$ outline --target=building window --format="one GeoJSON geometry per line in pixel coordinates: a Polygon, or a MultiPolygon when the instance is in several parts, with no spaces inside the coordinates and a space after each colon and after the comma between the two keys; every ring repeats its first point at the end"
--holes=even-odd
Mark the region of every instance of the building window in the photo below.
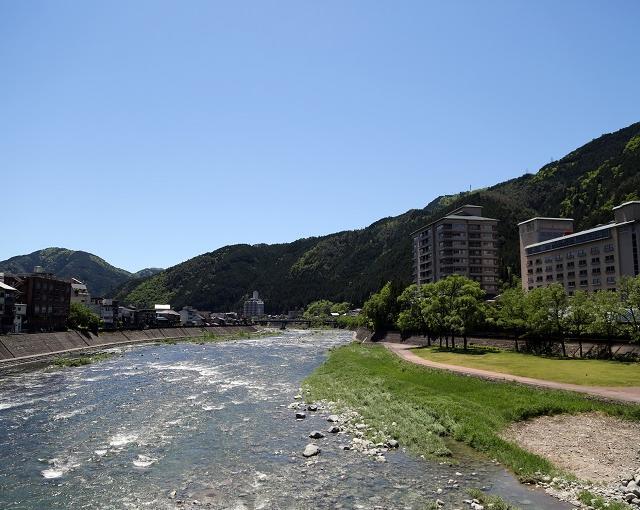
{"type": "Polygon", "coordinates": [[[604,251],[606,252],[610,252],[614,251],[614,247],[613,244],[606,244],[604,247],[604,251]]]}
{"type": "Polygon", "coordinates": [[[542,263],[542,259],[538,259],[540,258],[536,259],[535,260],[535,264],[537,265],[541,265],[542,263]]]}
{"type": "Polygon", "coordinates": [[[567,253],[566,256],[567,259],[573,259],[575,255],[573,251],[571,251],[567,253]]]}
{"type": "Polygon", "coordinates": [[[605,262],[609,263],[614,262],[614,255],[609,255],[605,256],[605,262]]]}
{"type": "Polygon", "coordinates": [[[605,270],[606,270],[606,273],[615,273],[615,266],[607,266],[605,270]]]}
{"type": "Polygon", "coordinates": [[[575,262],[573,261],[567,263],[567,268],[574,268],[575,266],[575,262]]]}
{"type": "Polygon", "coordinates": [[[593,278],[592,280],[592,284],[595,285],[600,285],[600,278],[593,278]]]}
{"type": "Polygon", "coordinates": [[[561,261],[563,260],[563,256],[560,254],[559,254],[555,256],[555,260],[557,261],[561,261]]]}
{"type": "Polygon", "coordinates": [[[616,282],[616,278],[614,276],[610,276],[608,277],[607,278],[607,284],[615,284],[616,282]]]}
{"type": "Polygon", "coordinates": [[[545,272],[551,272],[553,270],[553,266],[549,265],[545,267],[545,272]]]}
{"type": "Polygon", "coordinates": [[[599,254],[600,252],[600,251],[599,247],[595,246],[593,248],[592,246],[590,251],[592,255],[599,254]]]}
{"type": "Polygon", "coordinates": [[[591,260],[591,264],[600,264],[600,258],[598,257],[593,257],[591,260]]]}
{"type": "Polygon", "coordinates": [[[592,268],[592,274],[600,274],[601,272],[601,268],[597,267],[596,268],[592,268]]]}
{"type": "Polygon", "coordinates": [[[588,280],[580,280],[580,286],[588,286],[588,280]]]}
{"type": "Polygon", "coordinates": [[[538,276],[537,278],[536,276],[536,280],[537,282],[541,282],[543,281],[543,277],[542,276],[538,276]]]}
{"type": "Polygon", "coordinates": [[[569,271],[568,274],[568,278],[574,278],[575,276],[575,271],[569,271]]]}
{"type": "Polygon", "coordinates": [[[569,281],[568,283],[568,287],[574,287],[576,286],[575,281],[569,281]]]}
{"type": "Polygon", "coordinates": [[[564,277],[563,273],[559,273],[556,275],[556,279],[559,280],[563,280],[564,278],[564,277]]]}
{"type": "Polygon", "coordinates": [[[553,281],[553,275],[551,274],[549,275],[547,275],[546,278],[547,281],[553,281]]]}
{"type": "Polygon", "coordinates": [[[558,264],[556,264],[556,271],[562,271],[564,268],[562,263],[558,264]]]}
{"type": "Polygon", "coordinates": [[[585,269],[579,271],[579,276],[584,277],[582,276],[587,276],[587,270],[585,269]]]}
{"type": "Polygon", "coordinates": [[[580,257],[586,257],[586,251],[582,249],[577,251],[577,256],[580,257]]]}

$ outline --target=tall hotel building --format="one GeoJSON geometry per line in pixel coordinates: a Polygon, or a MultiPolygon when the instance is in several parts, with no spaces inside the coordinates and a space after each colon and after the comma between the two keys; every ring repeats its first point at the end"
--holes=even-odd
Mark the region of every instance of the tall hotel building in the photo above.
{"type": "Polygon", "coordinates": [[[561,283],[570,295],[577,289],[590,291],[605,290],[616,290],[620,277],[626,275],[634,276],[639,274],[638,245],[638,235],[640,235],[640,201],[631,201],[613,208],[615,221],[579,232],[573,233],[573,220],[564,218],[533,218],[519,224],[521,269],[523,290],[529,290],[554,283],[561,283]]]}
{"type": "Polygon", "coordinates": [[[416,284],[430,283],[454,274],[462,275],[479,282],[488,295],[496,295],[498,288],[498,262],[497,229],[498,220],[490,218],[482,217],[482,206],[465,205],[434,222],[412,233],[414,254],[414,280],[416,284]]]}

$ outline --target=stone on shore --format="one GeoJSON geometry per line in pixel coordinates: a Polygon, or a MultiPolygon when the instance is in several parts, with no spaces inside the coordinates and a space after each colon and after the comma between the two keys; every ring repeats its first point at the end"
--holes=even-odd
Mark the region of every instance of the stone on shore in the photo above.
{"type": "Polygon", "coordinates": [[[340,432],[340,428],[337,426],[331,426],[328,430],[329,433],[335,434],[339,432],[340,432]]]}
{"type": "Polygon", "coordinates": [[[315,430],[309,434],[310,439],[311,438],[316,439],[324,438],[325,436],[322,432],[315,430]]]}
{"type": "Polygon", "coordinates": [[[336,415],[330,415],[327,419],[328,422],[336,423],[340,421],[338,416],[336,415]]]}
{"type": "Polygon", "coordinates": [[[297,411],[295,415],[296,419],[305,419],[306,417],[306,413],[301,411],[298,412],[297,411]]]}
{"type": "Polygon", "coordinates": [[[303,456],[306,457],[311,457],[320,454],[320,449],[317,445],[313,444],[308,444],[305,448],[303,452],[303,456]]]}

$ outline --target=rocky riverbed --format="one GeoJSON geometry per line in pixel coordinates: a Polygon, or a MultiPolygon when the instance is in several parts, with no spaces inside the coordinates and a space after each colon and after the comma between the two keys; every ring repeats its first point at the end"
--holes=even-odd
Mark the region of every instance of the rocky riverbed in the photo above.
{"type": "Polygon", "coordinates": [[[468,487],[486,488],[523,508],[570,508],[537,490],[522,486],[500,466],[469,452],[442,463],[410,455],[382,431],[371,431],[358,415],[347,411],[333,412],[329,402],[304,402],[294,398],[303,379],[325,359],[327,349],[350,341],[350,332],[288,332],[271,337],[203,345],[188,344],[136,346],[122,349],[116,357],[87,366],[20,371],[0,376],[0,458],[0,509],[169,509],[200,507],[219,509],[394,508],[423,510],[438,500],[444,508],[467,508],[468,487]]]}

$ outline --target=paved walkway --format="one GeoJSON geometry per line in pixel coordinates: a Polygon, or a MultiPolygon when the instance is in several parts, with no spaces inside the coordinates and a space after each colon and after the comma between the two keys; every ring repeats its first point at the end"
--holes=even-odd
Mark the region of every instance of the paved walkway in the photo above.
{"type": "Polygon", "coordinates": [[[601,399],[640,404],[640,387],[610,387],[588,386],[550,381],[514,375],[473,368],[440,363],[428,360],[418,356],[412,350],[416,345],[383,342],[386,348],[407,361],[432,368],[445,370],[460,374],[493,380],[517,382],[523,384],[544,388],[573,391],[590,395],[601,399]]]}

